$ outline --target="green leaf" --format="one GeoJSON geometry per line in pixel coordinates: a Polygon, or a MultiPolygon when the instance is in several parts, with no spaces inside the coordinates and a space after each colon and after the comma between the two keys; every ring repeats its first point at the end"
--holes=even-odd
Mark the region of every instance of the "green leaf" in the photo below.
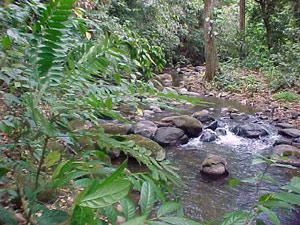
{"type": "Polygon", "coordinates": [[[282,187],[284,189],[292,191],[297,193],[300,194],[300,177],[293,177],[291,180],[290,184],[282,187]]]}
{"type": "Polygon", "coordinates": [[[126,196],[130,190],[131,184],[128,180],[123,179],[121,180],[108,182],[104,182],[100,184],[98,188],[93,192],[83,197],[79,204],[80,206],[84,206],[92,208],[99,208],[107,206],[112,204],[118,201],[122,198],[126,196]]]}
{"type": "Polygon", "coordinates": [[[0,167],[0,177],[4,175],[9,172],[9,169],[4,167],[0,167]]]}
{"type": "Polygon", "coordinates": [[[73,211],[71,220],[70,225],[85,225],[87,224],[92,225],[96,225],[95,221],[94,220],[94,213],[92,209],[90,208],[85,207],[81,207],[77,205],[76,205],[73,211]]]}
{"type": "Polygon", "coordinates": [[[259,209],[263,211],[267,216],[270,221],[275,225],[280,225],[280,222],[278,218],[275,214],[274,212],[273,212],[269,209],[260,205],[259,204],[258,209],[259,209]]]}
{"type": "Polygon", "coordinates": [[[116,224],[117,220],[117,213],[114,207],[110,205],[105,207],[104,208],[104,216],[108,218],[109,222],[112,224],[116,224]]]}
{"type": "Polygon", "coordinates": [[[117,170],[112,173],[109,177],[104,180],[102,184],[109,183],[113,181],[118,177],[120,176],[123,171],[126,167],[128,162],[128,159],[126,159],[119,167],[117,170]]]}
{"type": "Polygon", "coordinates": [[[300,196],[296,194],[285,192],[278,192],[280,193],[275,193],[273,197],[274,199],[278,199],[291,204],[300,205],[300,196]]]}
{"type": "Polygon", "coordinates": [[[61,157],[61,153],[60,153],[57,151],[53,151],[49,153],[45,158],[45,161],[46,165],[45,163],[46,168],[48,168],[52,166],[58,161],[59,161],[60,157],[61,157]]]}
{"type": "Polygon", "coordinates": [[[139,216],[141,217],[136,217],[127,221],[127,222],[121,224],[124,225],[141,225],[145,224],[146,218],[146,216],[139,216]]]}
{"type": "Polygon", "coordinates": [[[252,165],[261,164],[262,163],[266,163],[266,160],[261,158],[256,158],[258,159],[254,159],[252,162],[252,165]]]}
{"type": "Polygon", "coordinates": [[[259,204],[269,208],[279,208],[286,209],[290,210],[293,209],[292,205],[291,205],[288,203],[283,201],[277,200],[269,200],[262,202],[259,204]]]}
{"type": "Polygon", "coordinates": [[[241,181],[240,180],[232,179],[229,181],[229,186],[234,186],[240,183],[241,181]]]}
{"type": "Polygon", "coordinates": [[[5,50],[11,47],[11,43],[12,44],[10,39],[7,37],[3,37],[2,40],[2,42],[1,42],[3,50],[5,50]]]}
{"type": "Polygon", "coordinates": [[[0,223],[3,224],[17,225],[18,223],[16,219],[14,217],[12,212],[0,206],[0,223]]]}
{"type": "Polygon", "coordinates": [[[112,99],[111,97],[108,97],[105,102],[106,106],[108,109],[108,110],[112,110],[112,104],[113,106],[112,99]]]}
{"type": "Polygon", "coordinates": [[[60,210],[51,210],[45,209],[47,210],[44,210],[41,217],[37,218],[37,221],[39,225],[50,225],[59,224],[67,220],[69,217],[68,213],[65,212],[60,210]]]}
{"type": "Polygon", "coordinates": [[[178,210],[182,207],[180,203],[174,202],[167,202],[163,204],[159,209],[157,213],[158,218],[159,217],[167,214],[170,213],[174,212],[178,210]]]}
{"type": "Polygon", "coordinates": [[[226,219],[220,223],[218,224],[221,225],[244,225],[246,222],[248,218],[249,222],[251,219],[249,215],[248,217],[248,212],[242,211],[238,211],[226,215],[226,219]]]}
{"type": "Polygon", "coordinates": [[[144,182],[142,186],[141,193],[141,209],[142,215],[149,215],[152,210],[153,206],[154,206],[155,198],[155,193],[154,189],[151,184],[150,182],[144,182]]]}
{"type": "Polygon", "coordinates": [[[123,215],[125,216],[126,220],[128,220],[134,217],[135,217],[135,207],[131,200],[127,198],[122,198],[120,202],[123,210],[123,215]]]}
{"type": "Polygon", "coordinates": [[[192,220],[184,218],[178,217],[161,217],[160,220],[167,222],[170,224],[175,225],[201,225],[201,224],[192,220]]]}

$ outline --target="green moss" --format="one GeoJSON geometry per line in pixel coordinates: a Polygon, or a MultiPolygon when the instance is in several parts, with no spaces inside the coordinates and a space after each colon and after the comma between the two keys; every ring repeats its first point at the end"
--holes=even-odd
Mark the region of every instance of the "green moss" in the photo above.
{"type": "Polygon", "coordinates": [[[294,94],[290,92],[282,92],[278,93],[274,95],[273,94],[273,99],[279,101],[295,101],[299,100],[299,96],[296,94],[294,94]]]}

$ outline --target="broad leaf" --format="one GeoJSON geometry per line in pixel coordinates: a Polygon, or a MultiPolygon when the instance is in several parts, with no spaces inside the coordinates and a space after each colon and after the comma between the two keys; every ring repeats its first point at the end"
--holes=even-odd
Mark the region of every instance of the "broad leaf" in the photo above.
{"type": "Polygon", "coordinates": [[[59,224],[67,220],[69,217],[68,213],[65,212],[60,210],[49,210],[47,209],[43,211],[42,216],[37,219],[38,224],[41,225],[50,225],[59,224]]]}
{"type": "Polygon", "coordinates": [[[275,214],[274,212],[273,212],[269,209],[260,205],[257,207],[264,212],[267,216],[270,221],[275,225],[280,225],[280,222],[278,218],[275,214]]]}
{"type": "Polygon", "coordinates": [[[48,168],[52,166],[60,159],[61,155],[62,154],[57,151],[53,151],[51,152],[46,156],[45,161],[46,165],[44,165],[48,168]]]}
{"type": "Polygon", "coordinates": [[[146,218],[146,216],[139,216],[141,217],[136,217],[132,219],[131,219],[128,221],[124,223],[121,224],[124,225],[141,225],[145,224],[146,218]]]}
{"type": "Polygon", "coordinates": [[[218,224],[221,225],[242,225],[246,224],[247,218],[249,222],[251,219],[247,212],[243,211],[236,211],[238,212],[231,213],[226,215],[226,219],[220,223],[218,224]]]}
{"type": "Polygon", "coordinates": [[[128,220],[134,217],[135,215],[135,207],[131,200],[127,198],[122,198],[120,202],[122,207],[123,213],[124,217],[125,215],[126,220],[128,220]]]}
{"type": "Polygon", "coordinates": [[[170,213],[174,212],[178,210],[182,207],[180,203],[174,202],[167,202],[163,204],[159,209],[157,213],[158,218],[159,217],[167,214],[170,213]]]}
{"type": "Polygon", "coordinates": [[[92,208],[99,208],[107,206],[117,202],[118,201],[122,198],[126,196],[130,190],[131,184],[128,180],[123,179],[121,180],[102,183],[99,186],[95,191],[82,198],[82,199],[79,204],[80,206],[84,206],[92,208]]]}
{"type": "Polygon", "coordinates": [[[85,225],[87,224],[92,225],[96,224],[94,220],[94,213],[92,209],[90,208],[85,207],[81,207],[77,205],[73,211],[72,218],[70,224],[71,225],[85,225]]]}
{"type": "Polygon", "coordinates": [[[149,215],[152,210],[153,206],[154,206],[155,198],[155,192],[153,187],[150,182],[144,182],[142,186],[141,193],[141,209],[142,215],[149,215]]]}

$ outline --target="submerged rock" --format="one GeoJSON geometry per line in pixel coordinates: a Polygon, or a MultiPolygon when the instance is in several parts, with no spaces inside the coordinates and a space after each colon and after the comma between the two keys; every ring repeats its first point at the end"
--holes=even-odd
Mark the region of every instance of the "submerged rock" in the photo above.
{"type": "Polygon", "coordinates": [[[154,141],[164,146],[169,145],[173,145],[184,144],[188,142],[188,138],[185,134],[184,131],[178,128],[172,127],[159,127],[154,137],[154,141]]]}
{"type": "Polygon", "coordinates": [[[225,158],[222,157],[217,155],[209,154],[208,156],[203,162],[200,169],[201,173],[203,173],[209,175],[217,176],[224,175],[228,174],[227,163],[225,159],[225,158]]]}
{"type": "Polygon", "coordinates": [[[216,133],[209,129],[205,130],[204,131],[201,135],[200,137],[200,141],[205,142],[210,142],[215,141],[218,137],[216,133]]]}
{"type": "Polygon", "coordinates": [[[195,112],[192,116],[195,118],[200,121],[204,123],[207,122],[214,121],[214,118],[211,116],[209,111],[207,110],[201,110],[203,111],[195,112]]]}
{"type": "Polygon", "coordinates": [[[264,136],[269,135],[268,131],[259,125],[257,124],[248,123],[250,124],[239,125],[235,126],[232,131],[235,134],[242,137],[251,138],[258,138],[264,136]]]}
{"type": "Polygon", "coordinates": [[[294,146],[283,144],[282,144],[274,147],[273,149],[271,158],[276,159],[278,163],[282,163],[292,165],[298,167],[300,167],[300,149],[294,146]],[[278,155],[280,157],[285,157],[285,159],[274,157],[274,155],[278,155]]]}
{"type": "Polygon", "coordinates": [[[169,123],[177,128],[179,128],[183,130],[189,138],[190,137],[197,137],[202,131],[202,126],[201,122],[194,118],[190,116],[184,115],[180,116],[175,116],[167,117],[162,119],[161,122],[165,123],[169,123]]]}
{"type": "Polygon", "coordinates": [[[138,134],[151,139],[153,138],[158,128],[157,127],[152,121],[150,121],[144,120],[146,121],[141,121],[136,124],[133,131],[136,134],[138,134]]]}
{"type": "Polygon", "coordinates": [[[165,159],[165,152],[164,148],[154,141],[150,139],[137,134],[134,134],[130,135],[122,135],[121,137],[128,139],[126,140],[131,140],[135,142],[138,146],[143,147],[152,152],[151,156],[155,158],[160,161],[164,159],[165,159]]]}
{"type": "Polygon", "coordinates": [[[293,128],[289,128],[285,129],[282,129],[278,131],[278,133],[284,136],[291,138],[296,138],[300,137],[300,130],[293,128]]]}
{"type": "MultiPolygon", "coordinates": [[[[103,129],[105,133],[110,134],[118,134],[122,135],[130,133],[131,129],[132,129],[132,125],[128,124],[110,123],[102,123],[97,126],[98,128],[102,128],[103,129]]],[[[91,129],[95,128],[96,127],[92,127],[91,129]]]]}

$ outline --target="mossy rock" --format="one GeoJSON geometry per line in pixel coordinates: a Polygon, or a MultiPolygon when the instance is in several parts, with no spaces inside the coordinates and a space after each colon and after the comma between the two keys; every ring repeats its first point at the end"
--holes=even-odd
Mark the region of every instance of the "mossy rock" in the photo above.
{"type": "Polygon", "coordinates": [[[98,125],[98,128],[102,128],[103,129],[105,133],[109,134],[118,135],[116,134],[124,135],[129,133],[132,128],[133,127],[129,124],[119,124],[109,123],[106,123],[98,125]]]}
{"type": "Polygon", "coordinates": [[[135,134],[131,134],[133,135],[122,135],[121,137],[125,138],[129,141],[131,140],[135,142],[138,146],[146,148],[148,150],[152,151],[152,155],[151,156],[155,158],[159,161],[165,159],[165,152],[164,148],[159,145],[159,144],[148,138],[135,134]]]}

